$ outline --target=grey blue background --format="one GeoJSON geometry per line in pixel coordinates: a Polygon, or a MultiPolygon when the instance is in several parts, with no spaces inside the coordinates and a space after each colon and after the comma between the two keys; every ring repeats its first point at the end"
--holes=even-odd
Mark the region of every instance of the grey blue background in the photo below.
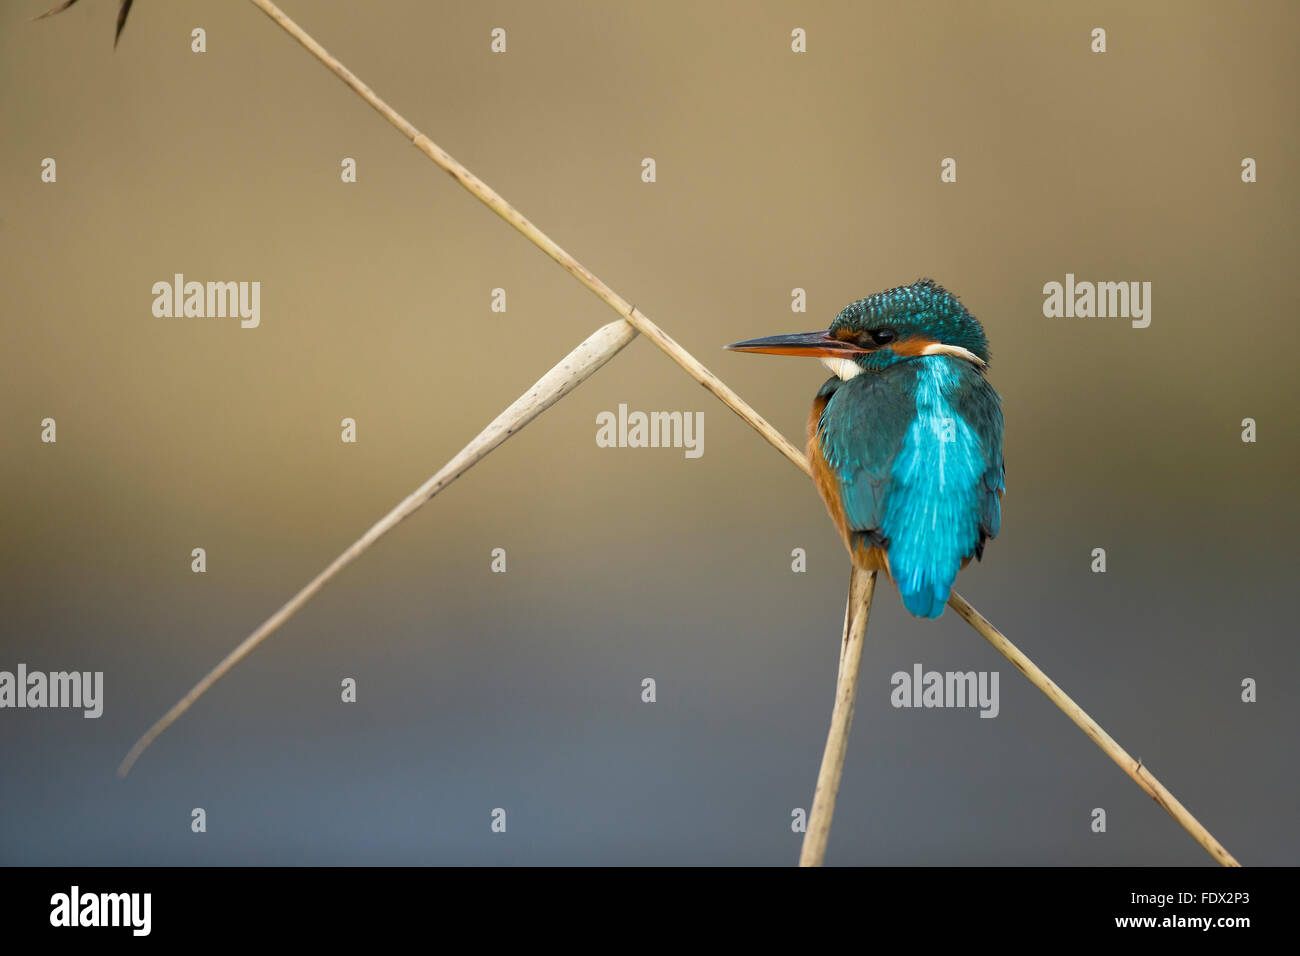
{"type": "MultiPolygon", "coordinates": [[[[423,157],[250,3],[137,3],[115,53],[111,0],[92,0],[33,24],[48,0],[21,0],[0,9],[0,527],[0,669],[104,670],[105,714],[0,710],[0,864],[792,864],[791,809],[810,805],[832,700],[848,561],[810,481],[643,339],[402,525],[186,714],[120,782],[112,772],[130,744],[219,658],[612,312],[423,157]],[[226,320],[153,318],[150,287],[180,271],[192,279],[262,281],[261,328],[226,320]],[[596,447],[594,416],[623,402],[638,410],[704,410],[705,454],[596,447]],[[359,183],[339,183],[342,157],[357,158],[359,183]],[[359,443],[339,442],[341,418],[358,419],[359,443]],[[58,444],[38,441],[43,417],[58,419],[58,444]],[[39,182],[43,157],[58,159],[58,184],[39,182]],[[190,808],[207,809],[208,833],[190,833],[190,808]],[[489,832],[492,808],[507,808],[508,833],[489,832]],[[208,573],[190,572],[191,548],[207,548],[208,573]],[[358,679],[358,703],[338,701],[345,676],[358,679]],[[508,290],[508,313],[489,311],[492,288],[508,290]],[[808,573],[790,573],[792,548],[807,549],[808,573]],[[207,29],[207,54],[189,52],[193,27],[207,29]],[[508,573],[489,573],[494,547],[508,551],[508,573]],[[658,703],[639,700],[645,676],[657,679],[658,703]]],[[[1175,793],[1244,864],[1295,864],[1300,856],[1295,568],[1297,156],[1295,4],[782,3],[286,3],[285,10],[399,110],[696,354],[797,443],[823,371],[811,362],[721,352],[726,341],[824,326],[847,301],[928,275],[955,291],[987,327],[1007,419],[1004,530],[958,588],[1175,793]],[[1043,317],[1043,283],[1078,279],[1152,281],[1152,323],[1043,317]],[[791,288],[808,290],[808,314],[791,314],[791,288]],[[943,157],[958,160],[958,183],[938,181],[943,157]],[[489,32],[507,29],[508,53],[489,53],[489,32]],[[1239,701],[1244,677],[1259,681],[1258,703],[1239,701]],[[1244,156],[1258,160],[1258,183],[1240,182],[1244,156]],[[640,182],[642,157],[657,159],[658,182],[640,182]],[[1258,420],[1258,443],[1241,443],[1242,418],[1258,420]],[[1089,52],[1096,26],[1107,29],[1109,53],[1089,52]],[[1108,550],[1108,573],[1089,572],[1095,547],[1108,550]],[[792,28],[807,30],[808,53],[790,52],[792,28]]],[[[950,611],[934,623],[911,618],[883,583],[868,630],[862,688],[827,861],[839,864],[1204,864],[1210,858],[1030,684],[950,611]],[[1001,714],[891,708],[889,674],[924,667],[1001,672],[1001,714]],[[1090,832],[1092,808],[1107,809],[1108,832],[1090,832]]]]}

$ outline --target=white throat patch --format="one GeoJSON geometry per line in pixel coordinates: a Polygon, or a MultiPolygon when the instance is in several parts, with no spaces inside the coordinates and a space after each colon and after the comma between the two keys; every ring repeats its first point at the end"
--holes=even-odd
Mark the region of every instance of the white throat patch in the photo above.
{"type": "Polygon", "coordinates": [[[822,356],[819,361],[835,375],[845,382],[849,380],[862,372],[862,368],[850,359],[822,356]]]}

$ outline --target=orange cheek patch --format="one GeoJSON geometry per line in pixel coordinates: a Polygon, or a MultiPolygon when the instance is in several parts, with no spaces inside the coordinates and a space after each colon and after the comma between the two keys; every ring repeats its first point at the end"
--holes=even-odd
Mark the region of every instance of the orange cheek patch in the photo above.
{"type": "Polygon", "coordinates": [[[985,361],[973,352],[959,346],[944,344],[926,336],[914,336],[898,342],[890,343],[887,347],[900,356],[910,357],[928,355],[943,355],[967,361],[980,368],[986,367],[985,361]]]}
{"type": "Polygon", "coordinates": [[[904,356],[919,356],[925,353],[926,348],[940,344],[935,340],[925,336],[913,336],[906,339],[889,343],[888,347],[896,354],[904,356]]]}

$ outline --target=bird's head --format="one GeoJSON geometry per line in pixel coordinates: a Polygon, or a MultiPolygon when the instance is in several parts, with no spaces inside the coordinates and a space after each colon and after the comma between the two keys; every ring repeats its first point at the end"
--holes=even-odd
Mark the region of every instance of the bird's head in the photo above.
{"type": "Polygon", "coordinates": [[[734,343],[725,348],[738,351],[817,357],[843,380],[864,371],[877,371],[927,355],[946,355],[970,362],[980,369],[989,363],[988,343],[980,322],[963,307],[956,297],[930,279],[923,279],[911,285],[880,292],[854,302],[844,308],[824,331],[773,336],[734,343]]]}

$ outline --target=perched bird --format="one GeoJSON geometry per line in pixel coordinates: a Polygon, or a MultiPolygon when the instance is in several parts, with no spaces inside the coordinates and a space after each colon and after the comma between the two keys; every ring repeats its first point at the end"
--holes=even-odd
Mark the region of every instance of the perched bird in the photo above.
{"type": "Polygon", "coordinates": [[[865,570],[885,570],[897,584],[905,607],[915,616],[940,617],[959,570],[973,557],[981,558],[986,540],[998,535],[1005,473],[1002,454],[1003,420],[1000,398],[984,376],[990,357],[984,329],[958,299],[929,278],[867,297],[845,307],[825,331],[774,336],[734,343],[725,347],[737,351],[817,357],[835,374],[817,393],[808,422],[808,455],[815,483],[855,565],[865,570]]]}
{"type": "MultiPolygon", "coordinates": [[[[121,0],[117,21],[114,42],[114,47],[116,47],[131,7],[134,0],[121,0]]],[[[64,0],[66,1],[32,19],[40,19],[61,12],[75,4],[79,0],[64,0]]]]}

